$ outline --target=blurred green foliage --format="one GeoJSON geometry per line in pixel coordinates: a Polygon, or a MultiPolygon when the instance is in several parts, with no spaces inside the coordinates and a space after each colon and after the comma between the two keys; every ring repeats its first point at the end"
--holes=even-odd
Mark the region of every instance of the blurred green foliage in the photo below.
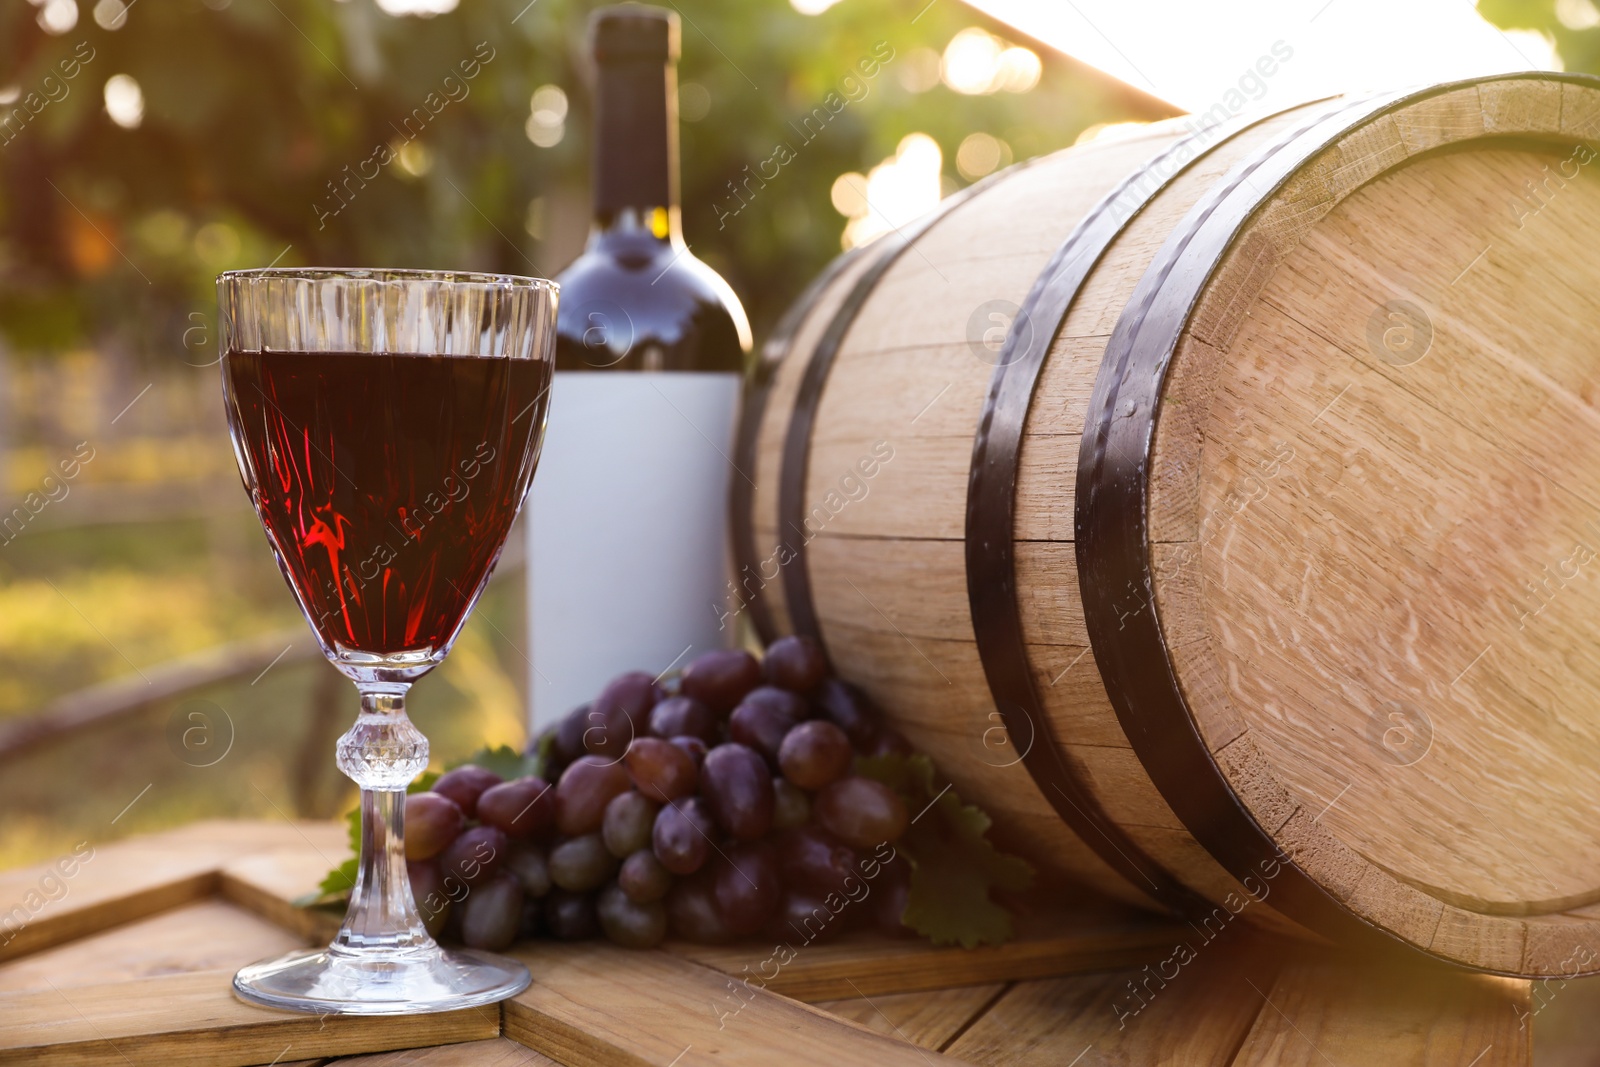
{"type": "Polygon", "coordinates": [[[1590,0],[1477,0],[1477,10],[1486,20],[1503,29],[1521,29],[1541,32],[1553,40],[1565,71],[1600,73],[1600,9],[1590,0]]]}
{"type": "MultiPolygon", "coordinates": [[[[13,0],[0,9],[0,94],[18,94],[3,113],[26,109],[15,129],[0,131],[0,329],[17,348],[46,353],[86,341],[165,358],[201,334],[184,335],[212,311],[212,276],[221,269],[261,265],[406,266],[553,273],[573,248],[550,234],[581,232],[589,159],[584,0],[468,0],[438,17],[390,16],[369,0],[143,0],[117,19],[118,0],[78,0],[77,24],[56,36],[40,28],[42,6],[13,0]],[[456,96],[430,117],[410,155],[354,189],[348,207],[325,219],[334,186],[359,171],[380,145],[401,143],[404,120],[432,94],[456,96]],[[565,88],[571,106],[560,143],[537,148],[525,133],[533,90],[549,83],[565,88]],[[143,122],[129,130],[112,122],[103,103],[106,80],[120,73],[133,77],[144,94],[143,122]],[[490,56],[468,80],[460,64],[490,56]]],[[[687,239],[741,294],[759,331],[835,252],[845,221],[830,204],[830,187],[839,174],[876,165],[913,130],[932,134],[944,151],[947,182],[959,185],[954,160],[961,139],[980,129],[1006,141],[1018,160],[1068,145],[1090,124],[1160,114],[1148,100],[995,24],[955,0],[845,0],[816,17],[800,14],[785,0],[674,0],[684,20],[681,77],[703,115],[683,126],[683,204],[687,239]],[[1034,48],[1046,60],[1042,81],[1029,92],[963,96],[939,84],[919,93],[907,87],[908,64],[928,62],[959,30],[973,24],[1034,48]],[[787,125],[820,104],[881,41],[895,53],[864,98],[846,108],[750,206],[719,229],[716,204],[727,203],[728,184],[793,137],[787,125]]]]}

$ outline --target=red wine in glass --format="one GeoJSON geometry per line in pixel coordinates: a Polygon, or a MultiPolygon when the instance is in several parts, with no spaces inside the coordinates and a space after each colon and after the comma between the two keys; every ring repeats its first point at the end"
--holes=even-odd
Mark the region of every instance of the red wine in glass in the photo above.
{"type": "Polygon", "coordinates": [[[330,352],[229,352],[223,359],[225,391],[239,464],[280,565],[326,650],[384,656],[407,652],[441,653],[449,647],[493,567],[534,472],[550,377],[548,361],[486,357],[330,352]]]}

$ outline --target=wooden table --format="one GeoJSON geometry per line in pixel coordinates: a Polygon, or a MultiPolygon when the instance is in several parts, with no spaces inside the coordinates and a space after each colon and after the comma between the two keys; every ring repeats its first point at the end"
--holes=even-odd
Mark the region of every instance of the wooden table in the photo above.
{"type": "Polygon", "coordinates": [[[835,944],[803,946],[782,967],[770,962],[772,945],[710,948],[676,944],[643,953],[594,943],[535,943],[519,951],[535,977],[529,991],[499,1007],[409,1018],[320,1017],[258,1008],[231,995],[230,976],[243,963],[329,937],[329,919],[290,904],[345,853],[344,829],[327,823],[208,823],[98,848],[66,878],[49,864],[0,874],[0,1064],[245,1067],[249,1065],[644,1065],[682,1067],[716,1064],[918,1067],[963,1063],[986,1065],[1303,1064],[1313,1067],[1420,1064],[1482,1066],[1532,1063],[1536,1030],[1541,1066],[1598,1062],[1600,1026],[1588,1024],[1600,995],[1593,982],[1531,983],[1452,971],[1404,956],[1356,957],[1263,939],[1239,923],[1209,941],[1192,926],[1092,902],[1032,917],[1011,945],[969,952],[861,935],[835,944]]]}

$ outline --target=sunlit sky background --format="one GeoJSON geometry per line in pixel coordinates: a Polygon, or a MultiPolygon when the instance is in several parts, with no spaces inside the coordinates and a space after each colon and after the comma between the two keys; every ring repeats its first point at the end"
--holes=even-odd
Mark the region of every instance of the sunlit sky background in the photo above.
{"type": "MultiPolygon", "coordinates": [[[[1468,0],[1073,0],[966,0],[970,5],[1037,40],[1192,113],[1204,113],[1223,103],[1228,112],[1280,109],[1309,99],[1346,92],[1427,84],[1480,74],[1560,66],[1550,41],[1538,33],[1501,31],[1483,19],[1468,0]]],[[[862,174],[842,174],[832,189],[835,207],[850,220],[842,240],[845,247],[860,244],[929,210],[940,198],[943,161],[938,146],[922,134],[911,134],[895,155],[862,174]]],[[[974,28],[957,33],[930,69],[930,76],[959,92],[1030,91],[1038,78],[1038,64],[1026,48],[974,28]]],[[[961,143],[953,163],[969,181],[1011,161],[1009,146],[978,130],[961,143]]],[[[1573,29],[1600,25],[1595,0],[1558,0],[1558,17],[1573,29]]],[[[790,0],[797,10],[814,15],[844,0],[790,0]]],[[[904,61],[902,75],[918,66],[916,54],[904,61]]],[[[1086,136],[1113,134],[1093,129],[1086,136]]]]}
{"type": "MultiPolygon", "coordinates": [[[[1206,111],[1276,42],[1283,41],[1294,54],[1270,80],[1263,105],[1279,106],[1336,92],[1402,87],[1477,74],[1559,66],[1549,41],[1533,32],[1503,32],[1481,18],[1470,0],[1052,0],[971,0],[972,5],[1064,52],[1190,112],[1206,111]]],[[[1561,0],[1563,20],[1592,25],[1600,19],[1591,0],[1561,0]]]]}
{"type": "MultiPolygon", "coordinates": [[[[1535,33],[1501,31],[1479,17],[1471,0],[932,0],[944,4],[967,3],[1047,44],[1191,112],[1203,112],[1239,81],[1239,77],[1281,40],[1294,56],[1272,79],[1268,95],[1279,105],[1339,92],[1401,87],[1476,74],[1558,66],[1549,41],[1535,33]]],[[[1594,0],[1558,0],[1558,15],[1573,29],[1600,24],[1594,0]]],[[[460,0],[378,0],[379,6],[394,14],[432,14],[453,10],[460,0]]],[[[790,0],[796,10],[815,15],[844,0],[790,0]]]]}

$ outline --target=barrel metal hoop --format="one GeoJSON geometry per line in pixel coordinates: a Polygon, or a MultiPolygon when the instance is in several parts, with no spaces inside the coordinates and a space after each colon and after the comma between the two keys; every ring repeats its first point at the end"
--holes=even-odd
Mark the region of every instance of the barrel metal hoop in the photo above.
{"type": "Polygon", "coordinates": [[[830,372],[849,329],[881,279],[905,250],[916,240],[961,203],[1037,162],[1031,161],[1005,169],[945,198],[931,211],[877,239],[875,260],[858,276],[811,353],[799,385],[787,431],[781,462],[778,508],[779,553],[791,631],[815,639],[826,651],[811,591],[807,551],[810,536],[805,525],[805,493],[812,437],[820,400],[830,372]],[[788,551],[787,563],[780,558],[784,549],[788,551]]]}
{"type": "Polygon", "coordinates": [[[1047,714],[1030,663],[1018,596],[1014,542],[1015,498],[1022,435],[1046,358],[1082,286],[1115,239],[1169,183],[1215,147],[1276,114],[1241,116],[1191,132],[1155,155],[1104,196],[1073,228],[1031,287],[1006,335],[978,424],[969,471],[965,526],[965,548],[968,594],[979,655],[1007,740],[1062,820],[1129,884],[1178,912],[1195,913],[1211,905],[1148,856],[1108,814],[1063,757],[1060,737],[1047,714]]]}
{"type": "Polygon", "coordinates": [[[1091,643],[1107,691],[1125,734],[1160,793],[1197,841],[1238,879],[1270,877],[1277,910],[1327,936],[1363,936],[1375,931],[1402,945],[1408,941],[1363,919],[1300,869],[1237,798],[1199,731],[1178,680],[1155,603],[1155,575],[1149,551],[1147,503],[1158,410],[1177,345],[1207,285],[1255,211],[1285,186],[1303,165],[1356,128],[1430,97],[1491,82],[1532,78],[1597,85],[1592,77],[1531,72],[1463,80],[1426,89],[1363,98],[1343,105],[1295,129],[1236,165],[1177,225],[1146,270],[1112,332],[1091,397],[1076,481],[1075,528],[1081,594],[1091,643]],[[1144,603],[1138,611],[1120,611],[1130,590],[1144,603]]]}

